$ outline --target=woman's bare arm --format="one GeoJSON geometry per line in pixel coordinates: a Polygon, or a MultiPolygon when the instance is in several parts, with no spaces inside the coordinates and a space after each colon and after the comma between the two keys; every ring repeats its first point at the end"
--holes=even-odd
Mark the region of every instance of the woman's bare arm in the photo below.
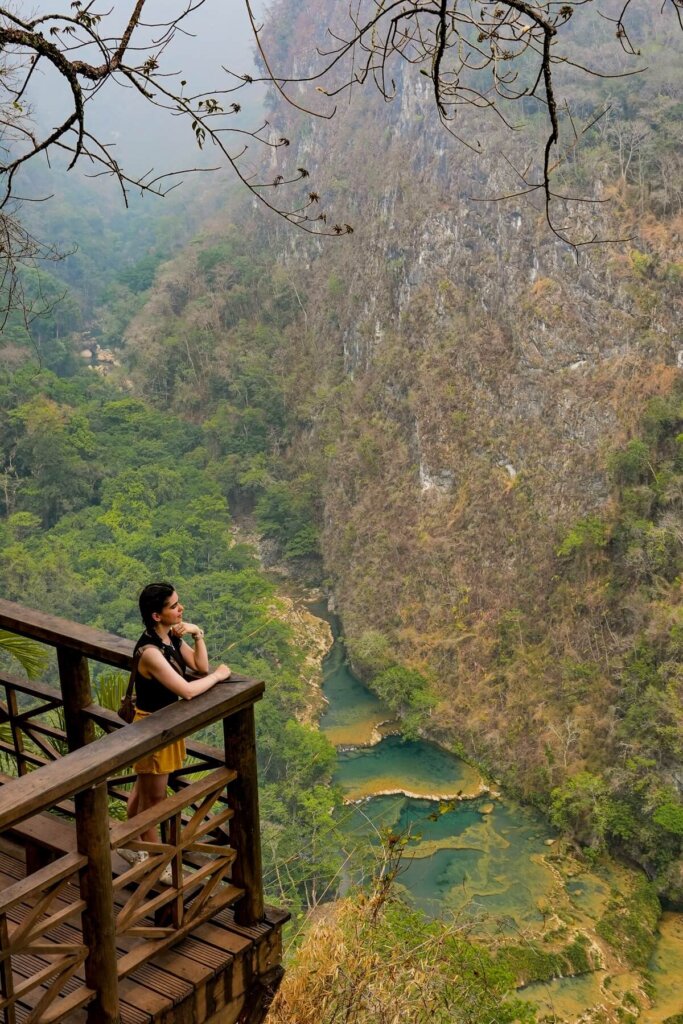
{"type": "Polygon", "coordinates": [[[196,672],[203,673],[209,673],[208,651],[204,639],[203,630],[194,624],[183,622],[173,627],[173,632],[175,636],[182,638],[188,635],[192,635],[194,639],[194,648],[185,642],[181,649],[182,655],[187,665],[196,672]]]}
{"type": "Polygon", "coordinates": [[[140,669],[143,676],[154,678],[173,693],[182,698],[188,700],[207,691],[219,682],[226,680],[230,677],[231,671],[227,665],[221,664],[209,674],[198,680],[189,682],[173,669],[165,659],[160,651],[150,646],[143,652],[140,661],[140,669]]]}

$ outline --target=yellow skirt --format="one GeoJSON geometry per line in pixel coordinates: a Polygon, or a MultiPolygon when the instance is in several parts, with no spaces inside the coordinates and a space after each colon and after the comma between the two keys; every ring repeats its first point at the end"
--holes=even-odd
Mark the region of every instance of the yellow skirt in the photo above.
{"type": "MultiPolygon", "coordinates": [[[[159,750],[146,756],[134,764],[134,770],[139,774],[147,774],[164,775],[179,769],[183,766],[186,753],[185,741],[180,739],[159,750]]],[[[147,717],[151,713],[136,709],[134,723],[147,717]]]]}

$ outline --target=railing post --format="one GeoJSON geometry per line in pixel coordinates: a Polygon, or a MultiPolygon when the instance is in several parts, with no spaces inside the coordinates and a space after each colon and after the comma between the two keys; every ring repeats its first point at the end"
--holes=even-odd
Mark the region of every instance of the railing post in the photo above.
{"type": "Polygon", "coordinates": [[[226,764],[237,771],[237,778],[228,786],[228,801],[234,813],[230,825],[231,844],[238,853],[232,869],[232,880],[235,885],[245,889],[245,896],[235,905],[235,921],[243,925],[251,925],[263,919],[264,906],[258,798],[258,789],[254,713],[253,704],[223,720],[226,764]]]}
{"type": "MultiPolygon", "coordinates": [[[[15,995],[14,988],[11,957],[7,954],[0,963],[0,989],[3,999],[8,1000],[8,1004],[5,1008],[3,1019],[6,1024],[16,1024],[16,1009],[14,999],[15,995]]],[[[6,914],[0,915],[0,948],[4,951],[10,951],[10,942],[6,914]]]]}
{"type": "Polygon", "coordinates": [[[16,757],[18,775],[23,776],[27,771],[27,766],[24,756],[24,743],[21,729],[17,723],[17,718],[19,711],[16,692],[12,686],[6,686],[6,691],[7,705],[10,721],[10,725],[16,757]]]}
{"type": "MultiPolygon", "coordinates": [[[[88,1024],[116,1024],[120,1020],[115,932],[107,787],[106,781],[75,795],[78,851],[88,858],[88,863],[80,877],[81,896],[87,906],[82,915],[83,938],[88,950],[85,966],[86,985],[96,992],[96,997],[88,1006],[88,1024]]],[[[70,751],[80,748],[95,739],[94,724],[82,714],[82,709],[91,703],[92,699],[87,659],[77,652],[58,646],[57,653],[68,746],[70,751]]]]}

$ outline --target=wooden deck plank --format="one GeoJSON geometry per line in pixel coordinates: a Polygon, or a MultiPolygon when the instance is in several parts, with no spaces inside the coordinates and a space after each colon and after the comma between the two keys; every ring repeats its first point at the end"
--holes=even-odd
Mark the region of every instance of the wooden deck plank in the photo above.
{"type": "MultiPolygon", "coordinates": [[[[119,983],[119,991],[122,1024],[150,1024],[154,1016],[172,1005],[176,1005],[181,998],[189,998],[192,994],[192,986],[182,979],[178,980],[151,964],[144,977],[151,984],[144,984],[142,978],[135,976],[119,983]]],[[[69,1009],[71,999],[78,998],[74,993],[85,981],[82,967],[74,975],[64,988],[64,996],[55,1001],[53,1012],[55,1021],[65,1024],[76,1024],[85,1020],[85,1011],[80,1009],[69,1009]]],[[[18,982],[28,979],[50,962],[48,958],[38,957],[32,954],[22,954],[12,960],[18,965],[15,972],[18,982]]],[[[71,925],[63,924],[50,932],[56,941],[67,942],[83,939],[79,930],[71,925]]],[[[40,997],[40,990],[26,994],[22,1002],[27,1010],[35,1006],[40,997]]],[[[21,914],[9,915],[11,920],[20,919],[21,914]]]]}
{"type": "Polygon", "coordinates": [[[25,877],[25,862],[23,858],[23,850],[15,844],[3,839],[2,845],[0,848],[0,872],[13,881],[17,881],[25,877]]]}
{"type": "MultiPolygon", "coordinates": [[[[174,1005],[185,1000],[197,998],[201,1004],[206,1001],[206,988],[233,962],[234,954],[246,952],[252,944],[242,936],[235,936],[233,940],[226,928],[213,928],[209,923],[196,929],[174,946],[163,951],[147,963],[137,968],[120,985],[120,996],[122,1000],[122,1024],[145,1024],[174,1005]]],[[[23,870],[22,861],[0,852],[0,885],[20,877],[23,870]],[[11,868],[10,873],[1,868],[11,868]]],[[[79,931],[74,925],[63,923],[49,933],[53,938],[61,942],[78,941],[81,937],[79,931]]],[[[70,899],[78,898],[78,887],[71,882],[54,904],[68,904],[70,899]]],[[[82,1011],[71,1011],[66,1017],[62,1008],[57,1006],[54,1010],[64,1017],[64,1024],[76,1024],[83,1019],[82,1011]]],[[[134,949],[134,941],[126,936],[118,936],[117,941],[119,952],[124,954],[134,949]]],[[[82,972],[78,972],[68,986],[73,990],[83,979],[82,972]]],[[[220,996],[219,992],[211,996],[212,1006],[219,1009],[216,999],[220,996]]],[[[125,894],[118,894],[117,902],[122,903],[125,894]]],[[[41,964],[42,958],[32,957],[36,964],[41,964]]]]}
{"type": "MultiPolygon", "coordinates": [[[[13,958],[13,977],[15,985],[20,984],[38,973],[48,962],[47,960],[28,953],[25,953],[13,958]]],[[[37,989],[25,993],[20,1001],[16,1004],[18,1021],[26,1019],[30,1011],[36,1006],[42,995],[42,990],[37,989]]],[[[68,1024],[82,1024],[85,1020],[85,1011],[79,1010],[68,1017],[68,1024]]],[[[75,988],[77,983],[72,979],[66,984],[69,989],[75,988]]],[[[66,1016],[63,1024],[67,1024],[66,1016]]]]}
{"type": "MultiPolygon", "coordinates": [[[[137,967],[120,984],[121,1024],[167,1024],[172,1020],[173,1006],[182,1007],[183,1019],[202,1021],[222,1009],[230,997],[233,971],[239,957],[247,955],[254,944],[262,940],[287,917],[285,913],[268,908],[268,921],[253,928],[236,926],[230,909],[218,911],[211,920],[194,928],[174,945],[158,952],[153,959],[137,967]]],[[[14,884],[24,878],[23,850],[16,844],[3,840],[0,846],[0,887],[14,884]]],[[[55,1024],[84,1024],[85,1011],[77,1010],[64,1014],[69,1002],[68,997],[65,1004],[55,1003],[55,1024]]],[[[50,937],[64,943],[81,940],[76,922],[60,924],[50,932],[50,937]]],[[[55,901],[53,910],[80,897],[77,884],[72,880],[55,901]]],[[[125,956],[135,950],[135,940],[129,936],[117,936],[118,955],[125,956]]],[[[18,1011],[19,1021],[27,1019],[30,1004],[35,1005],[40,995],[37,990],[18,1011]]],[[[82,970],[65,985],[65,991],[74,991],[83,980],[82,970]]],[[[128,894],[120,891],[115,893],[114,904],[121,907],[128,894]]],[[[42,964],[42,957],[34,957],[36,964],[42,964]]]]}
{"type": "MultiPolygon", "coordinates": [[[[207,943],[190,936],[141,967],[120,985],[122,1024],[148,1024],[155,1019],[168,1019],[173,1007],[191,1000],[193,1007],[200,1011],[210,1004],[212,1013],[219,1011],[225,1004],[226,987],[223,982],[223,973],[234,960],[232,955],[207,943]],[[162,1002],[158,998],[160,994],[167,996],[162,1002]],[[148,988],[152,995],[144,992],[148,988]]],[[[74,1011],[65,1018],[63,1024],[83,1024],[84,1011],[74,1011]]],[[[69,941],[73,926],[62,925],[55,934],[61,941],[69,941]]],[[[133,942],[121,935],[117,943],[123,948],[133,942]]],[[[205,1018],[201,1015],[190,1019],[200,1021],[205,1018]]]]}
{"type": "Polygon", "coordinates": [[[280,908],[266,906],[264,920],[251,926],[238,924],[234,918],[234,911],[228,907],[215,917],[215,921],[234,932],[243,935],[256,941],[275,927],[281,926],[289,920],[291,916],[289,912],[280,908]]]}
{"type": "Polygon", "coordinates": [[[197,927],[192,934],[214,948],[220,951],[228,951],[234,955],[239,955],[252,946],[253,942],[245,937],[232,932],[217,925],[212,920],[197,927]]]}
{"type": "MultiPolygon", "coordinates": [[[[159,964],[156,959],[143,965],[118,985],[122,1012],[122,1021],[127,1020],[135,1011],[143,1016],[144,1020],[149,1020],[169,1007],[191,997],[196,985],[204,983],[210,975],[210,971],[200,969],[197,977],[188,978],[179,973],[168,970],[159,964]]],[[[56,940],[66,942],[80,936],[78,930],[71,925],[63,925],[51,932],[56,940]]],[[[126,936],[117,936],[117,952],[121,954],[134,947],[134,940],[126,936]]],[[[81,974],[79,980],[84,980],[81,974]]]]}
{"type": "MultiPolygon", "coordinates": [[[[79,1024],[85,1020],[85,1011],[70,1006],[70,1001],[77,997],[73,994],[85,983],[82,965],[64,986],[64,995],[54,1001],[54,1020],[60,1024],[79,1024]]],[[[29,951],[12,957],[13,971],[23,980],[27,980],[51,962],[48,956],[38,956],[29,951]]],[[[50,935],[55,942],[82,942],[81,930],[72,925],[63,923],[50,930],[50,935]]],[[[37,989],[25,994],[22,1000],[22,1004],[27,1013],[36,1005],[41,996],[41,991],[37,989]]],[[[11,874],[6,874],[7,858],[2,857],[2,869],[0,873],[0,886],[12,880],[22,864],[16,864],[11,874]]],[[[29,905],[21,907],[13,906],[8,915],[8,920],[15,924],[20,924],[29,905]]],[[[64,895],[54,901],[54,906],[65,908],[69,902],[69,898],[64,895]]],[[[139,1019],[131,1019],[130,1024],[149,1024],[151,1017],[147,1015],[139,1019]]],[[[72,885],[65,888],[72,890],[71,895],[74,899],[80,897],[77,886],[72,885]]],[[[135,1003],[130,1008],[134,1018],[135,1003]]]]}
{"type": "MultiPolygon", "coordinates": [[[[205,1001],[205,990],[230,964],[233,959],[231,955],[190,938],[167,950],[153,960],[139,967],[119,984],[122,1024],[140,1024],[144,1021],[151,1021],[183,1002],[199,998],[200,1002],[205,1001]],[[192,944],[192,956],[187,956],[182,949],[186,941],[192,944]]],[[[75,930],[72,926],[64,925],[58,931],[58,937],[66,942],[75,930]]],[[[119,936],[118,944],[122,949],[133,943],[124,936],[119,936]]],[[[68,1024],[72,1024],[71,1014],[68,1018],[68,1024]]]]}
{"type": "MultiPolygon", "coordinates": [[[[135,980],[120,983],[119,991],[122,1007],[122,1024],[148,1024],[156,1013],[161,1013],[170,1003],[165,993],[170,980],[160,971],[158,990],[148,991],[135,980]]],[[[66,998],[55,1000],[54,1009],[56,1020],[71,1024],[85,1019],[85,1012],[80,1010],[69,1010],[69,998],[85,981],[82,967],[74,976],[65,988],[66,998]]],[[[26,953],[11,958],[16,967],[17,980],[30,978],[49,963],[49,958],[26,953]]],[[[50,930],[50,935],[55,941],[70,942],[82,941],[81,931],[72,925],[63,924],[50,930]]],[[[53,904],[67,906],[71,897],[77,898],[79,894],[76,886],[71,884],[53,904]]],[[[8,913],[8,920],[17,925],[28,909],[27,905],[19,908],[12,904],[13,913],[8,913]]],[[[27,993],[23,1001],[26,1007],[33,1008],[40,997],[40,992],[37,988],[35,993],[27,993]]],[[[11,874],[0,873],[0,886],[11,882],[21,865],[16,863],[11,874]]],[[[185,995],[189,994],[189,986],[185,987],[185,995]]]]}
{"type": "MultiPolygon", "coordinates": [[[[77,848],[76,835],[73,823],[65,820],[56,814],[47,811],[11,828],[20,836],[34,840],[37,844],[58,853],[75,852],[77,848]]],[[[72,801],[65,801],[54,808],[68,814],[75,815],[75,809],[72,801]]],[[[16,778],[0,772],[0,786],[14,782],[16,778]]],[[[41,759],[41,764],[53,763],[45,759],[41,759]]],[[[6,746],[0,742],[0,750],[6,746]]]]}
{"type": "MultiPolygon", "coordinates": [[[[205,908],[207,912],[217,911],[229,901],[233,901],[241,895],[241,891],[229,885],[216,893],[208,900],[205,908]]],[[[120,974],[124,976],[137,967],[139,960],[139,954],[137,949],[120,958],[118,967],[120,974]]],[[[190,920],[175,931],[175,936],[181,938],[193,932],[198,926],[195,921],[190,920]]],[[[160,952],[164,949],[168,948],[170,944],[168,938],[163,938],[156,941],[152,940],[149,944],[147,952],[151,949],[156,952],[160,952]]]]}

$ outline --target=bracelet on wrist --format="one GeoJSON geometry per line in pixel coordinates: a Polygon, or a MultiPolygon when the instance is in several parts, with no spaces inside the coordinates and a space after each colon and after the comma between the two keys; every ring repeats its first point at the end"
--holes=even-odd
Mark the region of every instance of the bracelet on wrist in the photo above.
{"type": "Polygon", "coordinates": [[[200,629],[194,635],[195,642],[200,639],[203,639],[204,635],[204,631],[200,629]]]}

